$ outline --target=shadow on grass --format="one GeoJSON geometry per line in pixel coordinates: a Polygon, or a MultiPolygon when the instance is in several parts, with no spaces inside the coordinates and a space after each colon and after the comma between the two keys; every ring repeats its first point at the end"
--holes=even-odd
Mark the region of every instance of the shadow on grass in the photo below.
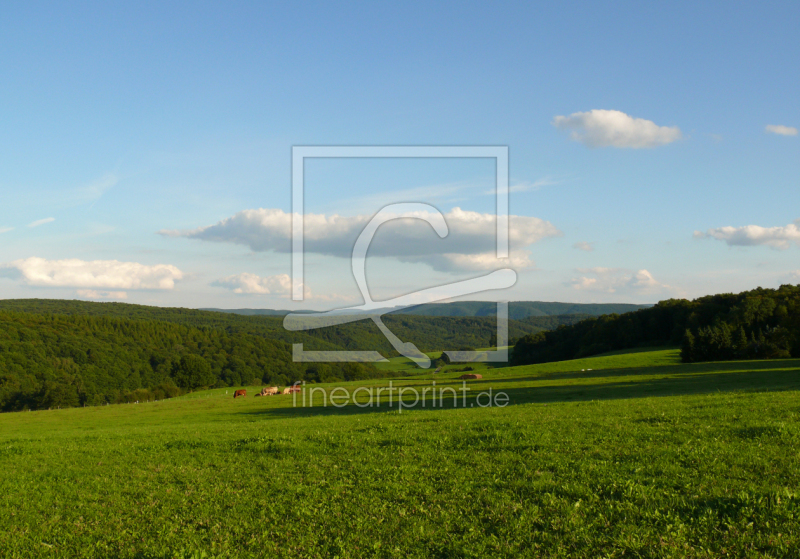
{"type": "MultiPolygon", "coordinates": [[[[641,370],[605,370],[573,377],[581,380],[594,379],[602,382],[515,387],[503,385],[513,382],[552,381],[555,377],[547,375],[525,378],[470,381],[467,392],[458,391],[456,398],[447,388],[458,388],[451,384],[437,384],[436,389],[444,388],[446,392],[443,399],[436,397],[435,406],[430,392],[413,407],[413,398],[404,400],[403,411],[431,411],[443,409],[487,407],[489,390],[493,399],[500,391],[508,396],[508,405],[591,401],[735,392],[764,392],[800,390],[800,360],[784,360],[769,362],[748,362],[712,363],[689,367],[683,366],[678,373],[677,367],[657,367],[641,370]],[[603,382],[603,378],[616,379],[603,382]],[[750,369],[742,372],[743,367],[750,369]]],[[[380,405],[364,407],[351,403],[339,407],[323,406],[318,398],[313,407],[302,407],[302,399],[298,398],[297,406],[241,412],[266,417],[303,417],[321,415],[339,415],[398,411],[397,395],[395,391],[392,407],[388,403],[388,393],[383,392],[380,405]]],[[[564,373],[558,373],[558,378],[574,378],[563,377],[564,373]]],[[[421,386],[416,384],[406,387],[415,388],[421,386]]]]}

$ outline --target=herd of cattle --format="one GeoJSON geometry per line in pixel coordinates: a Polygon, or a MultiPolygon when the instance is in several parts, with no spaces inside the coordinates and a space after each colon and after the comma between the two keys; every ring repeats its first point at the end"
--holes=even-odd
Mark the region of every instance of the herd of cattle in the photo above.
{"type": "MultiPolygon", "coordinates": [[[[301,387],[297,385],[285,387],[281,393],[277,387],[264,387],[261,392],[255,395],[255,397],[264,396],[298,393],[301,391],[301,387]]],[[[238,397],[246,397],[246,389],[242,389],[234,391],[234,400],[238,397]]]]}

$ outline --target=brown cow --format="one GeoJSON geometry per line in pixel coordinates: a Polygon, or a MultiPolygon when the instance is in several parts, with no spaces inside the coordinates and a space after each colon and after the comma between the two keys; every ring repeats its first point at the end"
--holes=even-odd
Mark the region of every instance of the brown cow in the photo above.
{"type": "Polygon", "coordinates": [[[473,380],[478,379],[482,379],[482,375],[478,374],[464,374],[457,378],[464,380],[472,379],[473,380]]]}
{"type": "Polygon", "coordinates": [[[240,390],[236,390],[234,393],[234,399],[235,399],[240,396],[243,397],[247,396],[246,395],[246,389],[242,389],[240,390]]]}
{"type": "Polygon", "coordinates": [[[283,394],[299,393],[301,390],[300,386],[296,385],[292,385],[285,388],[284,387],[283,394]]]}

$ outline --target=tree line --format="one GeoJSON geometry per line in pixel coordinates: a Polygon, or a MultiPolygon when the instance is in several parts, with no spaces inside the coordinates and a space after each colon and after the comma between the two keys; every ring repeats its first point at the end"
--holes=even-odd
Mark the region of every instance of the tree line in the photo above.
{"type": "Polygon", "coordinates": [[[550,331],[534,333],[524,336],[515,344],[512,356],[512,364],[528,364],[579,358],[611,351],[653,345],[682,346],[681,356],[684,362],[719,360],[800,357],[800,286],[784,285],[777,289],[759,288],[737,294],[721,294],[702,297],[694,300],[672,299],[660,302],[652,307],[620,315],[614,314],[583,320],[573,325],[562,326],[550,331]]]}

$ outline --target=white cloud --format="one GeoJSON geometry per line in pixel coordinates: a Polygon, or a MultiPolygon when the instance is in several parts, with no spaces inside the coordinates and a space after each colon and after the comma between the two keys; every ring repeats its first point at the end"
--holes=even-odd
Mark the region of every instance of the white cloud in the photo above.
{"type": "Polygon", "coordinates": [[[55,221],[55,218],[50,217],[48,218],[41,219],[30,223],[27,227],[32,228],[34,228],[45,224],[50,223],[55,221]]]}
{"type": "Polygon", "coordinates": [[[211,286],[221,287],[229,289],[238,294],[276,294],[287,295],[290,293],[292,284],[290,276],[286,274],[264,277],[249,273],[240,273],[242,274],[228,276],[212,283],[211,286]]]}
{"type": "Polygon", "coordinates": [[[798,129],[794,127],[787,126],[781,125],[768,125],[764,128],[767,133],[771,133],[779,135],[790,136],[798,136],[798,129]]]}
{"type": "Polygon", "coordinates": [[[493,270],[506,266],[516,270],[535,267],[535,263],[530,258],[530,251],[525,250],[511,251],[508,259],[499,260],[494,252],[475,254],[446,253],[442,255],[432,255],[417,257],[402,257],[401,260],[413,262],[424,262],[441,271],[476,271],[493,270]]]}
{"type": "Polygon", "coordinates": [[[572,279],[570,284],[574,289],[607,293],[633,292],[646,293],[657,293],[671,290],[670,286],[658,282],[648,270],[644,269],[636,271],[614,268],[595,267],[597,268],[577,269],[578,273],[584,275],[572,279]]]}
{"type": "Polygon", "coordinates": [[[162,264],[150,266],[134,262],[104,261],[85,261],[76,259],[54,260],[32,257],[0,265],[0,276],[20,280],[29,285],[53,287],[72,287],[94,289],[153,289],[166,290],[173,289],[176,280],[182,279],[183,274],[177,267],[162,264]]]}
{"type": "Polygon", "coordinates": [[[594,243],[584,242],[580,242],[573,244],[573,248],[584,251],[589,252],[594,251],[594,243]]]}
{"type": "MultiPolygon", "coordinates": [[[[285,274],[264,277],[249,273],[242,273],[225,277],[213,282],[211,286],[225,288],[239,294],[274,295],[287,298],[290,296],[292,284],[290,276],[285,274]]],[[[337,301],[352,301],[355,297],[335,294],[329,295],[314,295],[308,287],[304,287],[303,291],[305,300],[314,300],[330,302],[337,301]]]]}
{"type": "Polygon", "coordinates": [[[570,137],[575,141],[580,142],[589,147],[650,148],[671,143],[682,138],[682,133],[677,126],[670,127],[657,125],[651,121],[639,118],[634,118],[620,111],[612,110],[599,110],[595,109],[588,112],[577,112],[567,116],[555,116],[551,124],[560,129],[572,131],[570,137]]]}
{"type": "Polygon", "coordinates": [[[639,289],[655,288],[663,286],[660,282],[656,281],[650,272],[644,269],[636,272],[628,282],[631,287],[639,289]]]}
{"type": "Polygon", "coordinates": [[[583,277],[575,278],[571,281],[573,288],[581,290],[586,290],[594,288],[598,282],[598,278],[583,277]]]}
{"type": "Polygon", "coordinates": [[[789,276],[793,281],[800,282],[800,270],[797,270],[789,272],[789,276]]]}
{"type": "Polygon", "coordinates": [[[710,229],[705,233],[696,230],[693,235],[696,239],[709,237],[726,242],[730,246],[756,246],[761,245],[779,249],[787,249],[794,243],[800,245],[800,218],[793,223],[786,226],[764,227],[753,225],[738,227],[729,226],[710,229]]]}
{"type": "Polygon", "coordinates": [[[4,227],[0,228],[0,234],[12,231],[15,228],[13,227],[4,227]]]}
{"type": "Polygon", "coordinates": [[[123,291],[108,291],[86,290],[77,290],[77,296],[88,299],[115,299],[113,300],[127,299],[128,297],[127,293],[123,291]]]}
{"type": "MultiPolygon", "coordinates": [[[[427,223],[419,219],[397,219],[382,225],[369,248],[369,256],[397,258],[402,261],[424,262],[439,270],[468,269],[485,269],[488,254],[496,250],[496,223],[494,214],[484,214],[455,208],[444,215],[449,228],[449,235],[441,240],[427,223]]],[[[244,245],[257,252],[272,251],[287,253],[291,251],[291,214],[275,209],[244,210],[214,225],[187,231],[160,231],[163,235],[244,245]]],[[[347,217],[337,215],[307,214],[305,218],[305,232],[304,243],[306,254],[311,253],[349,258],[356,239],[372,216],[366,215],[347,217]]],[[[513,255],[511,261],[527,265],[533,265],[520,249],[545,238],[561,236],[561,232],[551,223],[534,217],[510,216],[509,239],[513,255]]],[[[495,259],[498,266],[503,264],[495,259]]]]}

